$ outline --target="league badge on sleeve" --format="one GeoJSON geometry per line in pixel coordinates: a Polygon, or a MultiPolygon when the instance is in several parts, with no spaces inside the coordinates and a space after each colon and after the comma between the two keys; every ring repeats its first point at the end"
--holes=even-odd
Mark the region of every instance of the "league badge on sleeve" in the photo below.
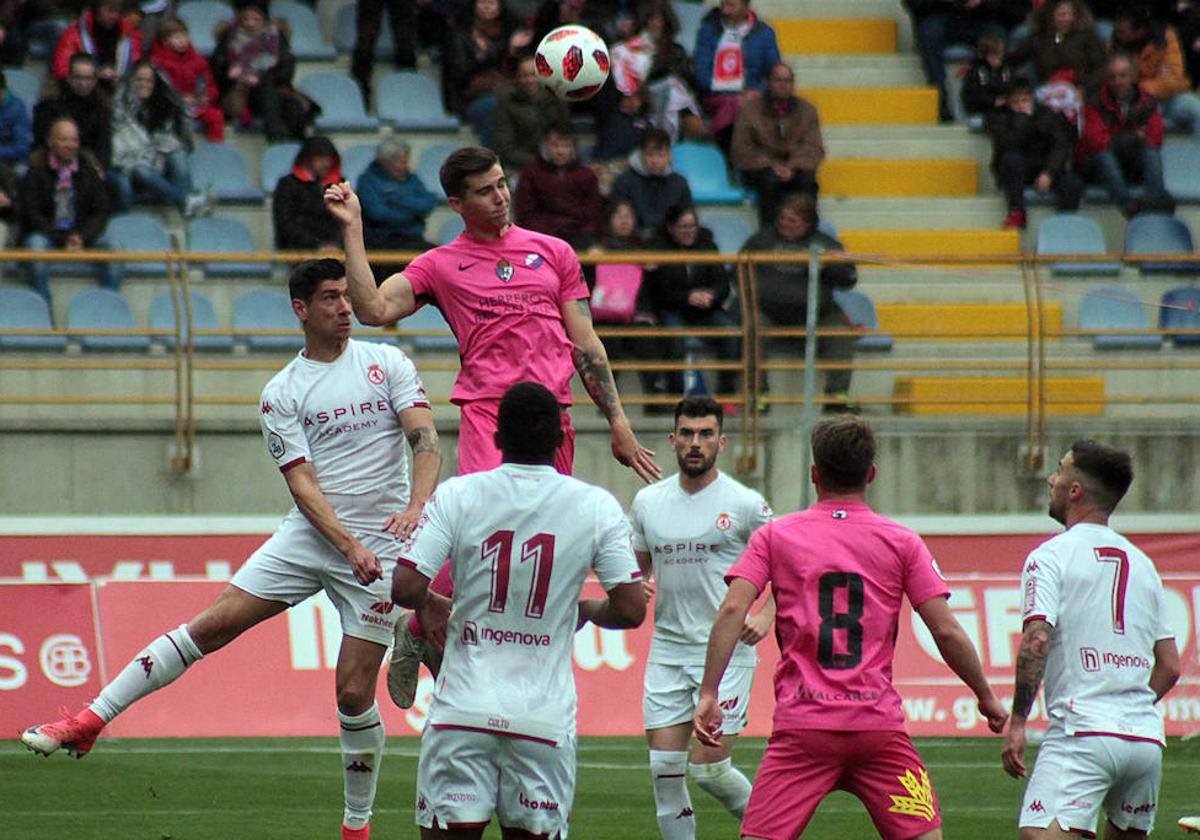
{"type": "Polygon", "coordinates": [[[514,272],[513,267],[506,259],[502,258],[496,264],[495,273],[502,282],[507,283],[512,279],[514,272]]]}
{"type": "Polygon", "coordinates": [[[281,436],[274,432],[268,434],[268,449],[270,454],[273,458],[277,459],[283,456],[286,450],[285,444],[281,436]]]}

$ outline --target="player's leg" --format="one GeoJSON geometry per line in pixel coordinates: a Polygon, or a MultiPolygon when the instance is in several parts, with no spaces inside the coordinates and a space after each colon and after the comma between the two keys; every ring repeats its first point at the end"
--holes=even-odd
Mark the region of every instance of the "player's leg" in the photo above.
{"type": "Polygon", "coordinates": [[[1111,749],[1125,742],[1115,738],[1095,737],[1068,737],[1053,725],[1039,748],[1035,764],[1026,788],[1019,820],[1022,840],[1057,840],[1093,834],[1102,806],[1116,777],[1117,759],[1111,749]]]}
{"type": "Polygon", "coordinates": [[[940,807],[926,768],[906,733],[902,731],[860,731],[848,733],[853,756],[841,783],[843,788],[858,797],[865,805],[880,836],[886,840],[936,840],[941,837],[940,807]]]}
{"type": "Polygon", "coordinates": [[[344,781],[344,798],[343,839],[364,840],[369,836],[369,822],[376,794],[380,765],[385,742],[385,732],[375,695],[377,676],[386,648],[383,644],[344,635],[336,670],[337,712],[344,781]]]}
{"type": "Polygon", "coordinates": [[[499,785],[496,798],[496,814],[503,838],[556,838],[567,834],[574,797],[576,773],[576,743],[574,735],[562,739],[557,745],[515,737],[499,736],[499,785]]]}
{"type": "Polygon", "coordinates": [[[1161,749],[1156,743],[1108,738],[1103,738],[1105,748],[1113,754],[1117,769],[1114,781],[1103,804],[1107,819],[1104,836],[1106,840],[1143,840],[1153,828],[1161,781],[1162,761],[1161,749]]]}
{"type": "Polygon", "coordinates": [[[562,406],[562,420],[563,440],[555,455],[555,469],[560,473],[566,475],[573,475],[573,463],[575,448],[575,430],[572,424],[568,406],[562,406]]]}
{"type": "Polygon", "coordinates": [[[758,770],[741,828],[741,837],[762,840],[791,840],[801,835],[821,800],[834,789],[853,753],[848,747],[849,733],[814,730],[776,730],[769,738],[766,751],[758,770]]]}
{"type": "Polygon", "coordinates": [[[501,464],[502,457],[494,439],[498,424],[499,400],[475,400],[460,405],[460,424],[457,444],[458,466],[457,474],[461,475],[493,469],[501,464]]]}
{"type": "Polygon", "coordinates": [[[500,777],[500,736],[474,731],[427,726],[422,734],[417,773],[415,822],[420,827],[422,840],[474,840],[481,837],[496,808],[500,777]]]}
{"type": "Polygon", "coordinates": [[[700,788],[713,797],[728,811],[741,821],[744,814],[751,790],[751,783],[743,773],[732,764],[731,755],[737,736],[745,729],[754,668],[750,666],[729,666],[726,671],[718,688],[718,694],[724,714],[722,742],[720,747],[709,747],[697,743],[692,750],[689,773],[700,788]]]}
{"type": "Polygon", "coordinates": [[[695,686],[683,666],[648,662],[644,676],[643,714],[649,751],[649,762],[656,808],[656,818],[663,840],[692,840],[695,836],[695,817],[687,785],[688,746],[691,734],[691,720],[695,707],[694,694],[695,686]]]}

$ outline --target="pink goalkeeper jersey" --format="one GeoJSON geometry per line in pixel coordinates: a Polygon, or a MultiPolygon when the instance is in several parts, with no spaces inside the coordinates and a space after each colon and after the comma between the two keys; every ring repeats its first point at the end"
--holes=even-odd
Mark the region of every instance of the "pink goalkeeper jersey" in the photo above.
{"type": "Polygon", "coordinates": [[[432,302],[442,311],[457,338],[462,365],[450,398],[456,405],[473,400],[501,398],[510,386],[521,381],[537,381],[551,390],[562,405],[571,405],[572,345],[566,334],[560,307],[564,301],[587,299],[589,295],[575,251],[563,240],[512,225],[498,241],[484,242],[463,233],[450,243],[423,253],[402,272],[411,283],[418,302],[432,302]]]}
{"type": "Polygon", "coordinates": [[[892,684],[892,662],[903,596],[916,606],[933,597],[949,597],[948,589],[923,541],[916,533],[872,511],[865,503],[853,501],[824,501],[761,527],[752,537],[744,553],[726,575],[726,581],[743,577],[761,590],[770,582],[777,606],[776,627],[782,653],[775,675],[776,706],[773,729],[872,730],[904,730],[900,696],[892,684]]]}

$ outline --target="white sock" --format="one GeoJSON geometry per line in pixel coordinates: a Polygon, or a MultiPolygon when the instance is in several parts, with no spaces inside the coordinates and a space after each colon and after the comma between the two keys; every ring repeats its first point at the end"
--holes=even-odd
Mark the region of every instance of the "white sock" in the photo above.
{"type": "Polygon", "coordinates": [[[185,624],[157,638],[139,653],[100,693],[91,706],[91,710],[106,722],[110,721],[137,700],[173,682],[191,665],[204,656],[192,639],[185,624]]]}
{"type": "Polygon", "coordinates": [[[739,819],[743,817],[752,787],[750,782],[742,772],[733,766],[730,757],[711,764],[701,764],[689,763],[689,772],[700,788],[715,798],[731,813],[739,819]]]}
{"type": "Polygon", "coordinates": [[[377,703],[373,703],[370,709],[358,715],[351,716],[338,711],[337,715],[340,725],[340,743],[344,775],[344,797],[345,801],[344,824],[350,829],[360,829],[369,822],[376,793],[378,772],[385,743],[385,732],[377,703]]]}
{"type": "Polygon", "coordinates": [[[657,820],[662,837],[666,840],[695,840],[695,818],[686,782],[687,753],[682,751],[664,751],[651,749],[649,753],[657,820]]]}

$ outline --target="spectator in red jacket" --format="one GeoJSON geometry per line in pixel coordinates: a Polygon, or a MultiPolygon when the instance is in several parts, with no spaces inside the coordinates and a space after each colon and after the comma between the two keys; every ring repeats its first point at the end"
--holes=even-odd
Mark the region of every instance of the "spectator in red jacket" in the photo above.
{"type": "Polygon", "coordinates": [[[596,174],[577,159],[574,130],[568,122],[554,122],[544,130],[539,155],[520,173],[515,202],[517,223],[524,227],[564,239],[577,249],[588,249],[600,232],[603,221],[603,205],[596,174]]]}
{"type": "Polygon", "coordinates": [[[1171,202],[1164,189],[1161,156],[1164,128],[1157,101],[1138,86],[1136,64],[1127,53],[1115,53],[1108,61],[1106,79],[1098,93],[1087,101],[1084,112],[1084,129],[1076,151],[1084,176],[1105,185],[1111,198],[1127,217],[1146,209],[1161,209],[1171,202]],[[1143,186],[1143,198],[1140,202],[1133,199],[1128,184],[1139,180],[1143,186]]]}
{"type": "Polygon", "coordinates": [[[133,23],[122,18],[122,0],[96,0],[91,11],[87,11],[63,33],[56,45],[52,65],[52,73],[55,79],[67,79],[71,57],[79,51],[95,56],[99,70],[99,78],[108,91],[115,89],[115,82],[129,74],[133,64],[142,56],[142,33],[133,23]]]}
{"type": "Polygon", "coordinates": [[[166,76],[180,95],[193,118],[200,120],[205,126],[207,139],[211,142],[223,142],[224,136],[225,117],[218,105],[219,91],[208,62],[194,49],[186,23],[180,20],[171,20],[163,23],[151,48],[151,60],[166,76]]]}

